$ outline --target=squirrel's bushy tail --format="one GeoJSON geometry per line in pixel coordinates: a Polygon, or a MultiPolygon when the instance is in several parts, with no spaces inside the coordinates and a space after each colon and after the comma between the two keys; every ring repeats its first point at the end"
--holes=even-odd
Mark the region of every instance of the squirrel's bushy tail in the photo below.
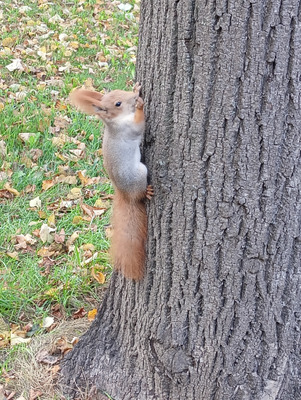
{"type": "Polygon", "coordinates": [[[146,239],[147,235],[147,218],[144,200],[134,200],[125,198],[125,196],[121,195],[116,191],[113,203],[113,210],[112,223],[113,227],[111,251],[115,268],[120,271],[127,278],[138,280],[142,278],[144,273],[146,239]]]}

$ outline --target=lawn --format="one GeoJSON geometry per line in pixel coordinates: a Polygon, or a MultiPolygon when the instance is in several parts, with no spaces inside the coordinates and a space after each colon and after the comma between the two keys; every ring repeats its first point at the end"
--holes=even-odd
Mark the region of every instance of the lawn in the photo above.
{"type": "MultiPolygon", "coordinates": [[[[96,0],[63,2],[42,0],[34,1],[22,1],[1,0],[0,5],[0,230],[0,350],[12,349],[11,332],[16,331],[25,339],[49,330],[62,320],[87,317],[88,313],[97,307],[110,277],[111,267],[108,253],[110,232],[109,220],[112,195],[112,188],[103,168],[101,151],[102,125],[97,119],[79,113],[68,102],[69,93],[76,87],[92,87],[97,90],[124,89],[133,87],[135,73],[135,59],[137,46],[139,9],[137,1],[119,2],[96,0]]],[[[5,370],[10,368],[5,361],[5,370]]]]}

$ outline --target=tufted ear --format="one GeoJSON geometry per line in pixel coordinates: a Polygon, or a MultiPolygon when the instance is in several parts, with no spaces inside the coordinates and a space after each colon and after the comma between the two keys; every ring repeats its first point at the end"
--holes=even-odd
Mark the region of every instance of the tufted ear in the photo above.
{"type": "Polygon", "coordinates": [[[82,111],[88,114],[93,115],[98,114],[99,112],[103,110],[101,103],[102,98],[103,96],[102,94],[97,92],[84,89],[76,89],[69,96],[71,104],[77,107],[82,111]]]}

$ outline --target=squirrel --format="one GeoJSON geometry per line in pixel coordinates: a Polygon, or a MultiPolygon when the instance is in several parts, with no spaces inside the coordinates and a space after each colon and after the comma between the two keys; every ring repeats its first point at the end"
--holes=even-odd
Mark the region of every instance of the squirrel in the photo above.
{"type": "Polygon", "coordinates": [[[111,250],[114,266],[127,278],[139,280],[144,276],[145,252],[147,233],[147,218],[145,204],[145,198],[151,199],[154,193],[152,186],[147,184],[147,168],[141,161],[140,145],[142,136],[144,132],[145,122],[143,107],[144,103],[139,95],[141,86],[136,83],[133,92],[114,90],[104,95],[98,92],[84,89],[75,89],[70,96],[71,103],[87,114],[95,115],[103,121],[105,126],[102,147],[104,166],[114,187],[115,193],[113,201],[111,250]]]}

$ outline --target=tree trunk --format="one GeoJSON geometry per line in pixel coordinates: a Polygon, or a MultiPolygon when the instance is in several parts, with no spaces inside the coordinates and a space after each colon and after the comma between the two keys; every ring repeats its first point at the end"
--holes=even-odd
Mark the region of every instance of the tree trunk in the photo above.
{"type": "Polygon", "coordinates": [[[66,384],[73,388],[91,383],[117,400],[211,400],[288,400],[301,399],[301,378],[300,335],[301,323],[300,258],[300,202],[301,50],[300,0],[236,0],[142,0],[140,39],[137,73],[144,89],[147,121],[144,152],[155,194],[148,208],[148,255],[145,278],[137,284],[114,274],[96,320],[64,362],[62,370],[66,384]]]}

